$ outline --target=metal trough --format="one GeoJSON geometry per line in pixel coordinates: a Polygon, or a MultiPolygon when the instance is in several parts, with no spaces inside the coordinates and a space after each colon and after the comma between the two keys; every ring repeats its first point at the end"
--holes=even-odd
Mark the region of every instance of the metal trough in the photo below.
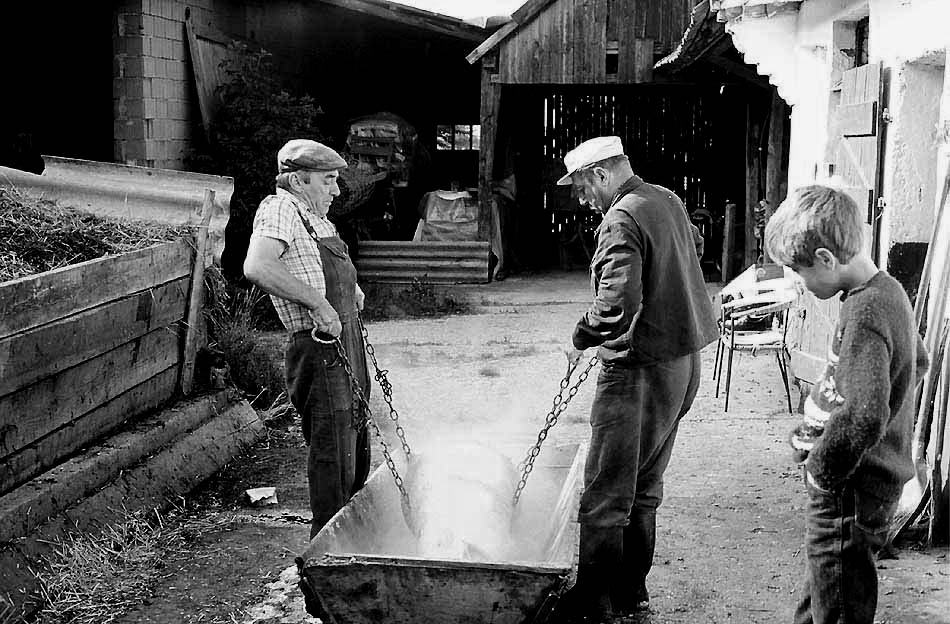
{"type": "Polygon", "coordinates": [[[577,548],[576,498],[581,486],[583,460],[580,445],[545,448],[539,457],[515,513],[513,532],[516,540],[506,561],[433,560],[416,556],[417,540],[405,523],[399,495],[385,464],[374,472],[363,489],[314,537],[305,553],[297,561],[309,612],[328,622],[338,624],[388,623],[441,624],[448,622],[514,624],[543,621],[571,572],[577,548]]]}

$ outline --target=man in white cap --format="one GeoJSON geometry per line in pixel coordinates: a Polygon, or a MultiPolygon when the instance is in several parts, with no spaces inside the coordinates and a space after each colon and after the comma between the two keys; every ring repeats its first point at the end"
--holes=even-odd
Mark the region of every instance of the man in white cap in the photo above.
{"type": "Polygon", "coordinates": [[[274,306],[289,335],[285,356],[287,394],[301,417],[303,435],[309,447],[308,472],[310,503],[313,516],[311,538],[332,517],[364,483],[370,466],[369,445],[362,408],[353,401],[349,378],[339,360],[335,344],[316,342],[311,335],[312,330],[339,339],[365,397],[370,391],[358,313],[362,309],[364,296],[356,281],[356,272],[345,245],[326,215],[334,198],[339,195],[338,176],[347,163],[335,150],[313,140],[296,139],[287,142],[277,153],[276,193],[265,198],[257,210],[244,268],[246,278],[270,294],[274,306]]]}
{"type": "Polygon", "coordinates": [[[646,183],[634,173],[618,136],[609,136],[588,140],[564,156],[567,173],[557,184],[570,185],[581,203],[603,214],[591,267],[593,303],[574,328],[568,358],[576,364],[586,349],[597,346],[602,365],[591,413],[592,436],[585,467],[585,487],[579,504],[580,546],[577,582],[564,598],[559,611],[565,621],[597,621],[614,615],[626,615],[649,608],[649,595],[645,583],[653,560],[657,509],[662,499],[663,475],[669,461],[679,420],[692,405],[700,379],[700,350],[718,338],[718,330],[697,255],[702,241],[679,198],[666,188],[646,183]]]}

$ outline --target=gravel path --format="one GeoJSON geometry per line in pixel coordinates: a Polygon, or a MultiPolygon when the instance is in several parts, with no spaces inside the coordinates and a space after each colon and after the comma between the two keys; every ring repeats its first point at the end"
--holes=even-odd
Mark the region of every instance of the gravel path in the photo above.
{"type": "MultiPolygon", "coordinates": [[[[735,363],[730,411],[725,414],[710,377],[715,344],[703,352],[704,380],[693,408],[682,423],[666,481],[666,498],[658,516],[658,540],[654,571],[649,579],[654,611],[647,621],[657,624],[789,622],[803,563],[802,542],[804,493],[785,438],[795,420],[788,412],[775,358],[744,356],[735,363]]],[[[585,274],[566,273],[520,278],[483,286],[459,288],[476,306],[476,313],[439,319],[378,322],[368,326],[370,337],[394,387],[394,400],[411,445],[439,436],[481,439],[527,449],[535,438],[566,368],[563,352],[575,321],[585,308],[588,294],[585,274]]],[[[235,462],[200,495],[210,512],[233,508],[243,488],[276,484],[280,503],[277,508],[239,510],[240,520],[221,536],[205,536],[195,549],[215,549],[218,554],[202,565],[200,556],[177,567],[178,574],[152,602],[122,622],[163,621],[162,614],[176,613],[178,621],[309,622],[293,583],[292,557],[305,547],[307,511],[303,447],[292,426],[289,431],[277,432],[247,457],[235,462]],[[211,589],[189,603],[188,598],[210,583],[211,589]]],[[[880,562],[881,598],[878,622],[894,624],[950,624],[947,549],[900,550],[899,558],[880,562]]],[[[586,442],[594,379],[593,373],[561,418],[547,444],[586,442]]],[[[387,412],[376,387],[373,397],[374,412],[384,422],[387,412]]],[[[373,460],[382,460],[377,445],[373,460]]]]}

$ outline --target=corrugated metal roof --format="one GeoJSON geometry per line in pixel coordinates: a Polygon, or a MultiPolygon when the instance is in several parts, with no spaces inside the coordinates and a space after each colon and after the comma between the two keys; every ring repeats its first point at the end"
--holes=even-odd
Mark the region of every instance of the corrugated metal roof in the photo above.
{"type": "Polygon", "coordinates": [[[696,4],[692,11],[690,23],[676,47],[670,54],[655,63],[654,70],[667,69],[671,69],[686,61],[687,53],[688,48],[696,42],[709,12],[710,8],[708,0],[703,0],[696,4]]]}
{"type": "Polygon", "coordinates": [[[801,4],[804,0],[710,0],[710,9],[716,12],[718,21],[725,22],[741,19],[749,18],[749,19],[770,17],[778,14],[798,11],[801,4]]]}
{"type": "Polygon", "coordinates": [[[410,283],[415,279],[434,284],[469,283],[484,283],[489,281],[489,262],[490,246],[488,242],[477,241],[451,242],[375,241],[362,241],[359,245],[355,264],[361,281],[368,282],[410,283]]]}
{"type": "Polygon", "coordinates": [[[317,0],[323,3],[350,10],[444,35],[475,42],[483,39],[487,29],[456,18],[385,0],[317,0]]]}

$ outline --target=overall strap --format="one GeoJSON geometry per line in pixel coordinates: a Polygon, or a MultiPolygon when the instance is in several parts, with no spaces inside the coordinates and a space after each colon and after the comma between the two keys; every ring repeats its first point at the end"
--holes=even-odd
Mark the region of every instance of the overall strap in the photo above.
{"type": "Polygon", "coordinates": [[[301,220],[305,228],[312,239],[320,245],[320,239],[313,227],[310,223],[308,219],[304,216],[298,207],[296,207],[297,213],[301,220]]]}

